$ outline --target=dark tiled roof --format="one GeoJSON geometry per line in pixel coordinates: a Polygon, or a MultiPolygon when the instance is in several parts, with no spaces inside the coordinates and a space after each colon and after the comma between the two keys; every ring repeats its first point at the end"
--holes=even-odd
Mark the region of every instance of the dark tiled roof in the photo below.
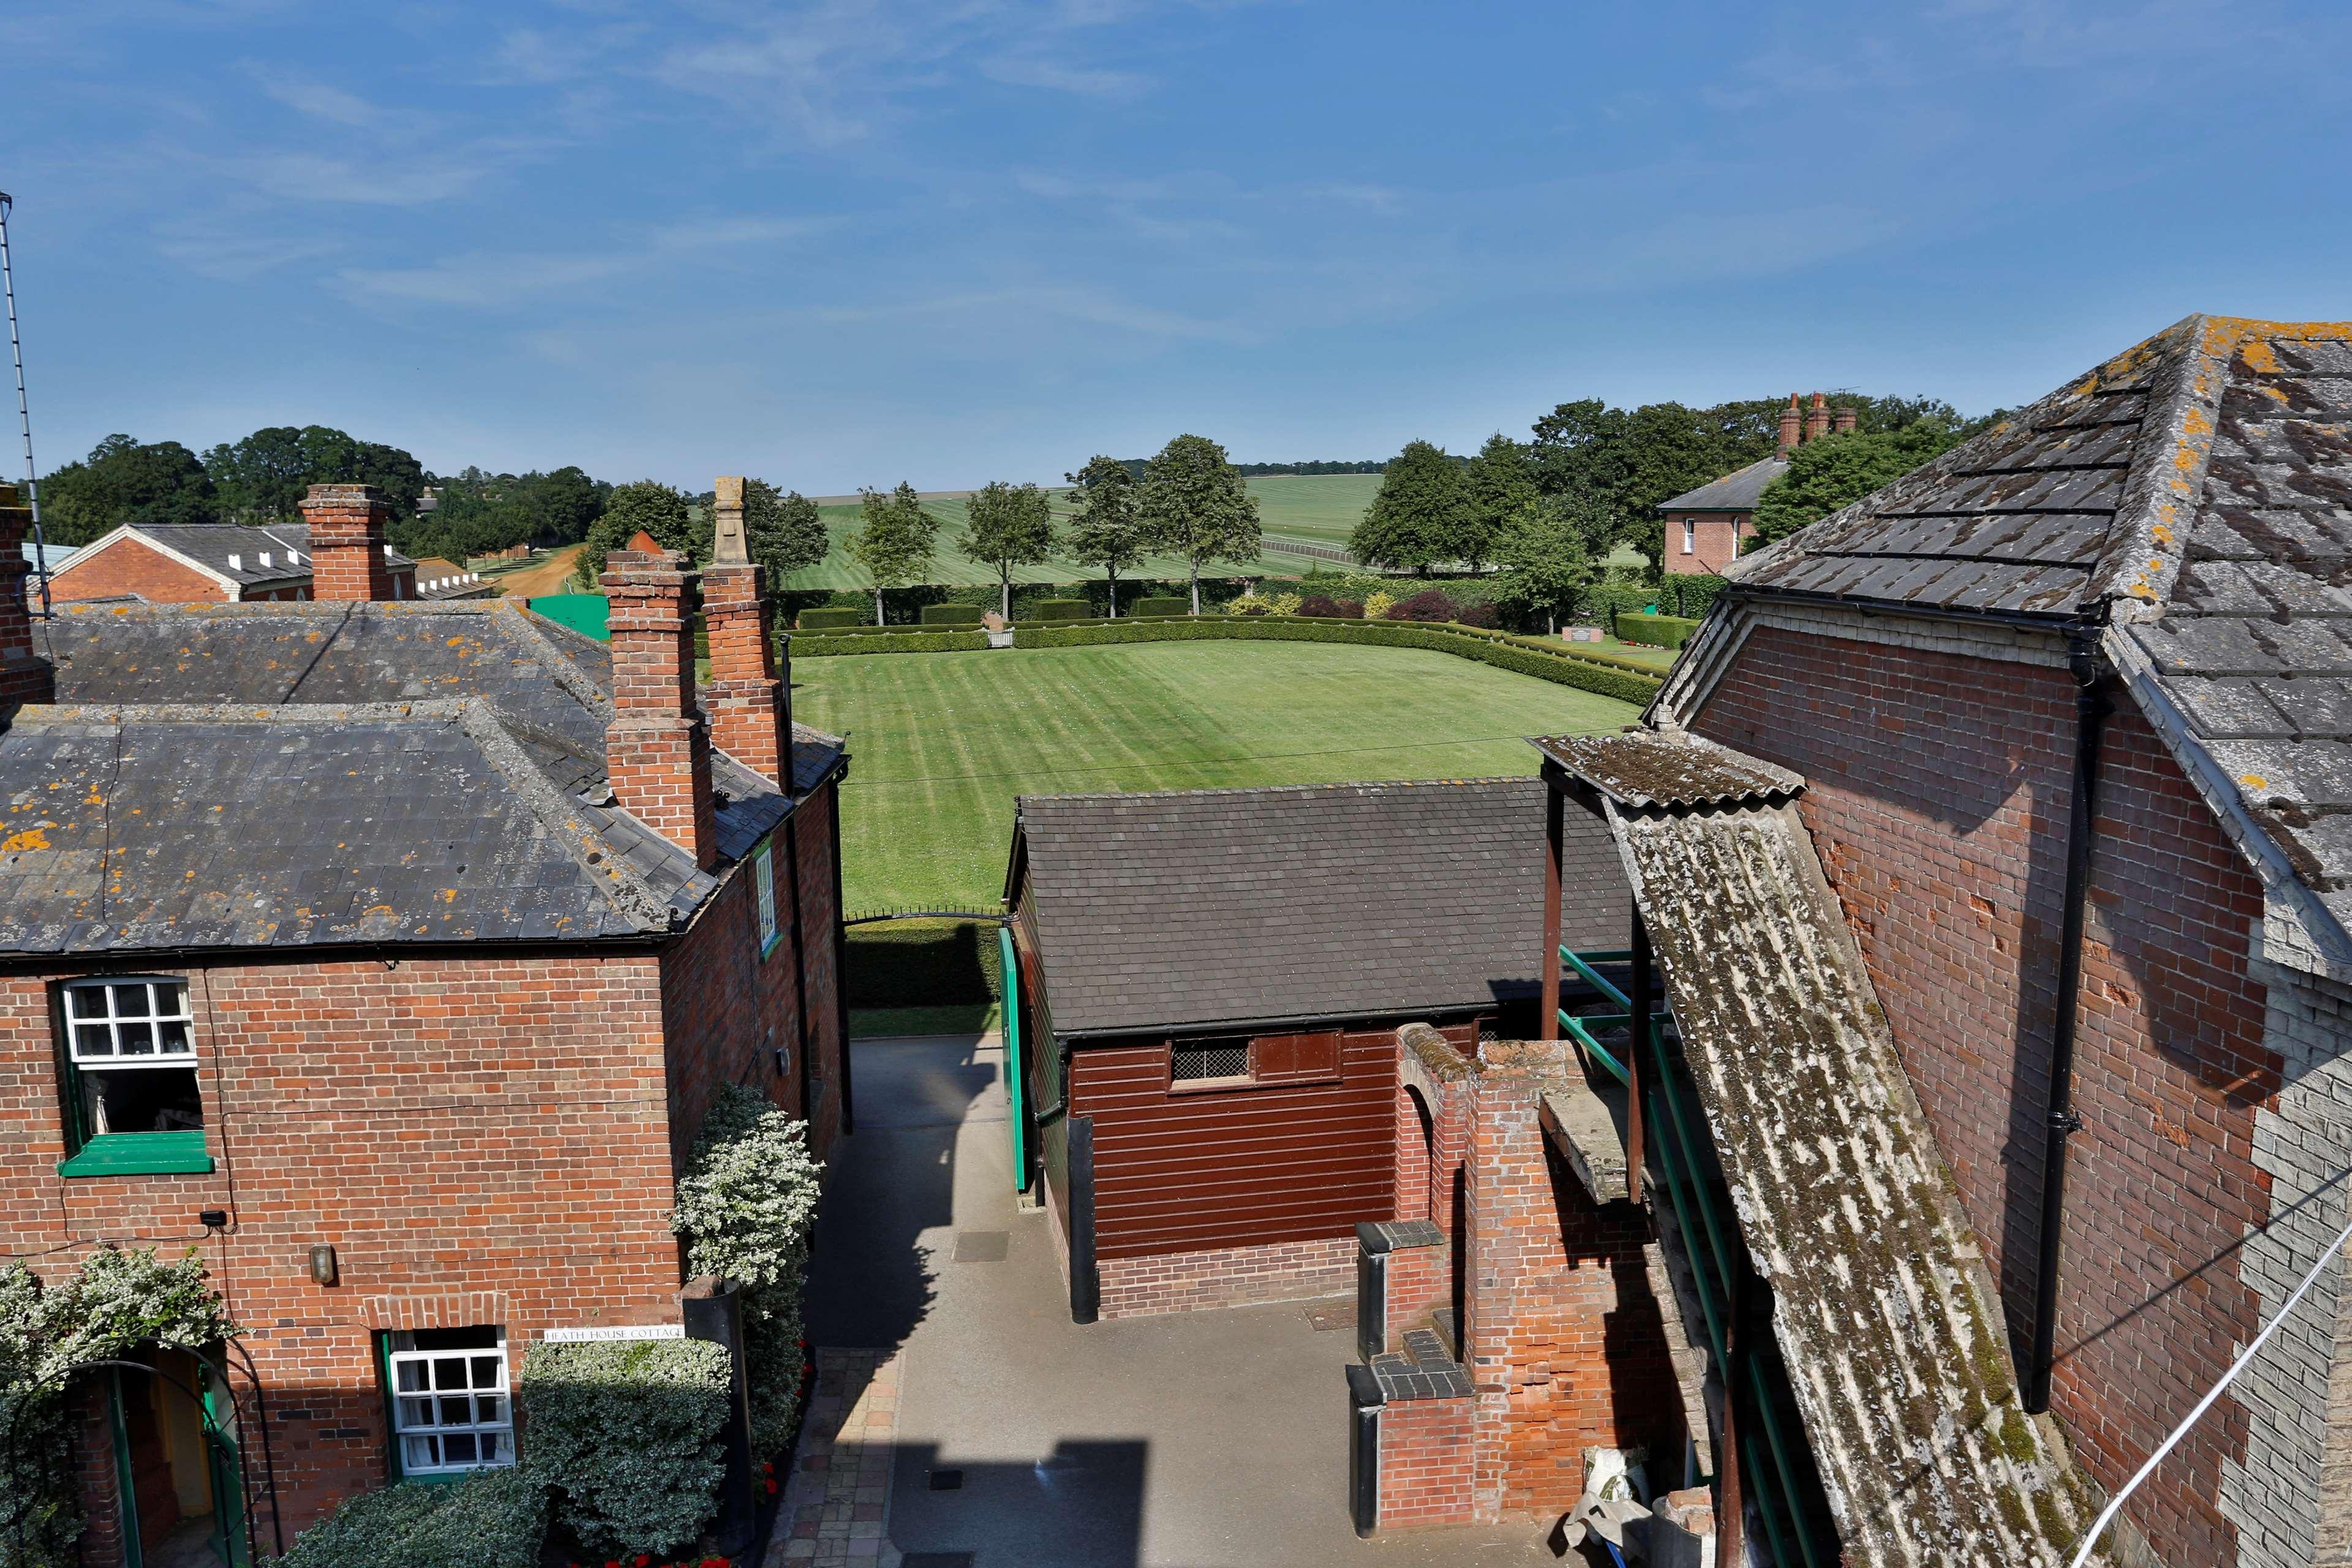
{"type": "MultiPolygon", "coordinates": [[[[304,522],[253,527],[232,524],[142,524],[133,525],[131,532],[147,538],[244,586],[306,580],[312,571],[309,528],[304,522]]],[[[394,550],[387,557],[394,567],[413,567],[415,563],[394,550]]]]}
{"type": "Polygon", "coordinates": [[[2042,1426],[2025,1417],[1974,1239],[1942,1184],[1940,1158],[1796,808],[1783,802],[1681,813],[1608,811],[1656,952],[1688,1070],[1729,1191],[1740,1240],[1772,1292],[1772,1329],[1846,1554],[1853,1562],[1937,1565],[2054,1563],[2085,1521],[2091,1500],[2042,1426]]]}
{"type": "Polygon", "coordinates": [[[1790,465],[1785,458],[1775,457],[1759,460],[1699,488],[1658,504],[1661,511],[1753,510],[1765,487],[1786,472],[1790,465]]]}
{"type": "MultiPolygon", "coordinates": [[[[1022,797],[1015,835],[1025,851],[1052,1020],[1058,1034],[1083,1035],[1474,1007],[1533,990],[1541,952],[1544,789],[1539,780],[1372,784],[1182,793],[1022,797]]],[[[1630,904],[1613,847],[1583,812],[1567,812],[1565,935],[1571,946],[1615,948],[1626,942],[1630,904]]]]}
{"type": "Polygon", "coordinates": [[[2004,425],[1734,568],[1743,591],[2109,621],[2103,644],[2154,723],[2277,891],[2301,887],[2304,920],[2347,972],[2352,965],[2352,323],[2284,323],[2193,316],[2054,392],[2004,425]]]}
{"type": "MultiPolygon", "coordinates": [[[[775,787],[729,755],[713,756],[720,868],[710,873],[613,802],[604,755],[611,650],[505,602],[450,604],[245,603],[215,605],[70,605],[42,627],[63,708],[26,708],[0,742],[0,833],[35,833],[0,869],[0,952],[175,945],[610,937],[666,931],[691,912],[791,807],[775,787]],[[133,893],[110,893],[97,913],[65,845],[84,828],[82,806],[99,812],[133,893]],[[137,763],[121,784],[62,816],[58,809],[100,735],[137,763]],[[353,917],[315,889],[347,888],[380,892],[353,917]],[[545,857],[551,841],[572,853],[571,869],[545,857]],[[182,752],[188,778],[173,782],[167,761],[182,752]]],[[[843,755],[839,739],[794,726],[795,793],[814,787],[843,755]]]]}

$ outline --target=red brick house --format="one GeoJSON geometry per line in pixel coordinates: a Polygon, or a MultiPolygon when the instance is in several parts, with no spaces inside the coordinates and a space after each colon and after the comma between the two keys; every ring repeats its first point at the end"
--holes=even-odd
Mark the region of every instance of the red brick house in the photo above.
{"type": "Polygon", "coordinates": [[[1846,434],[1855,429],[1856,415],[1852,407],[1829,408],[1822,394],[1813,394],[1810,409],[1801,414],[1799,397],[1793,394],[1780,416],[1779,448],[1774,455],[1661,503],[1658,509],[1664,521],[1664,544],[1662,571],[1670,574],[1723,574],[1758,532],[1752,517],[1764,489],[1787,471],[1789,456],[1799,445],[1830,434],[1846,434]]]}
{"type": "MultiPolygon", "coordinates": [[[[697,576],[675,555],[614,552],[609,647],[499,602],[389,603],[382,496],[362,487],[314,487],[306,508],[316,601],[61,606],[53,620],[27,620],[14,547],[27,513],[0,498],[0,1250],[48,1272],[107,1243],[199,1249],[236,1320],[267,1405],[271,1459],[207,1478],[184,1398],[163,1380],[81,1389],[88,1563],[129,1562],[241,1496],[264,1555],[356,1490],[513,1460],[518,1436],[505,1390],[525,1344],[551,1328],[676,1323],[682,1260],[667,1223],[673,1182],[718,1083],[752,1084],[808,1121],[819,1157],[850,1124],[839,915],[839,740],[792,724],[759,566],[726,554],[697,576]],[[713,680],[697,692],[690,624],[698,597],[709,628],[713,680]],[[425,1376],[467,1390],[466,1400],[398,1403],[390,1394],[425,1376]]],[[[261,1417],[248,1381],[235,1379],[250,1435],[261,1417]]]]}
{"type": "MultiPolygon", "coordinates": [[[[1635,735],[1546,744],[1555,787],[1610,825],[1671,1005],[1674,1059],[1738,1209],[1727,1274],[1757,1281],[1738,1319],[1778,1393],[1736,1412],[1750,1427],[1768,1404],[1803,1428],[1831,1543],[1853,1562],[2061,1562],[2101,1491],[2120,1488],[2280,1309],[2346,1222],[2352,1153],[2352,856],[2344,678],[2351,674],[2352,326],[2192,318],[2136,346],[1897,483],[1744,562],[1635,735]]],[[[2346,1560],[2352,1544],[2352,1301],[2337,1260],[2219,1404],[2131,1499],[2108,1545],[2114,1561],[2271,1566],[2346,1560]]]]}
{"type": "MultiPolygon", "coordinates": [[[[314,592],[311,546],[307,523],[252,527],[230,524],[131,524],[121,526],[79,550],[49,577],[49,594],[53,603],[133,597],[164,604],[304,600],[330,595],[314,592]]],[[[419,598],[417,563],[385,544],[383,551],[389,581],[383,597],[397,600],[419,598]]]]}

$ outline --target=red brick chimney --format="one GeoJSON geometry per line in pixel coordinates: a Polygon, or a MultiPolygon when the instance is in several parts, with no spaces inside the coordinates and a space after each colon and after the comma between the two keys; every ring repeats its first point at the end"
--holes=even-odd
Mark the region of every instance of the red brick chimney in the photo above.
{"type": "Polygon", "coordinates": [[[35,651],[30,614],[26,595],[26,577],[32,569],[21,549],[33,520],[29,507],[20,504],[19,492],[15,485],[0,484],[0,726],[16,707],[28,703],[47,704],[54,701],[54,667],[35,651]]]}
{"type": "Polygon", "coordinates": [[[703,711],[709,716],[712,743],[777,784],[786,795],[792,795],[789,679],[781,679],[771,631],[772,614],[762,566],[749,560],[744,518],[744,479],[720,476],[714,481],[714,559],[702,574],[704,615],[712,677],[703,694],[703,711]]]}
{"type": "Polygon", "coordinates": [[[313,598],[321,601],[389,600],[395,597],[385,532],[392,507],[381,490],[369,485],[313,484],[300,506],[310,533],[313,598]]]}
{"type": "Polygon", "coordinates": [[[1777,456],[1785,460],[1800,443],[1801,416],[1799,407],[1799,398],[1797,394],[1792,393],[1786,407],[1781,410],[1779,418],[1779,447],[1777,456]]]}
{"type": "Polygon", "coordinates": [[[1832,412],[1832,433],[1841,435],[1853,433],[1857,425],[1857,410],[1850,405],[1839,405],[1832,412]]]}
{"type": "Polygon", "coordinates": [[[709,731],[694,705],[694,656],[690,616],[698,581],[678,552],[614,551],[601,581],[608,599],[614,712],[606,735],[608,777],[617,803],[661,836],[691,853],[699,868],[709,869],[716,864],[717,849],[709,731]]]}
{"type": "Polygon", "coordinates": [[[1808,442],[1821,438],[1828,433],[1831,417],[1823,395],[1817,392],[1811,395],[1811,404],[1806,413],[1804,426],[1804,439],[1808,442]]]}

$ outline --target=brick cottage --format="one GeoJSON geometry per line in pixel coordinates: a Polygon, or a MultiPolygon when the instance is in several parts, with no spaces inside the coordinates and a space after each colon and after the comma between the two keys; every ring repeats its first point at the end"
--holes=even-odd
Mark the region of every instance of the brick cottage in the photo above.
{"type": "MultiPolygon", "coordinates": [[[[182,1384],[213,1375],[181,1357],[159,1378],[82,1379],[76,1391],[89,1563],[113,1563],[229,1518],[240,1494],[265,1554],[357,1490],[513,1460],[518,1440],[507,1392],[524,1346],[549,1329],[677,1322],[682,1258],[667,1223],[674,1181],[717,1084],[749,1083],[807,1121],[820,1158],[851,1122],[840,971],[839,740],[792,724],[761,575],[722,527],[719,559],[698,575],[677,555],[615,552],[609,563],[610,647],[498,602],[388,603],[383,499],[366,487],[315,486],[306,505],[314,602],[64,605],[47,622],[26,618],[16,545],[27,514],[0,491],[0,1249],[51,1275],[108,1244],[199,1250],[236,1321],[268,1407],[267,1473],[247,1381],[244,1472],[208,1473],[182,1384]],[[697,692],[691,626],[698,607],[709,626],[712,681],[697,692]],[[467,1398],[397,1402],[421,1378],[467,1398]]],[[[741,482],[719,480],[722,523],[741,482]]]]}
{"type": "Polygon", "coordinates": [[[1822,394],[1814,393],[1809,407],[1801,412],[1799,396],[1793,394],[1779,416],[1779,441],[1775,454],[1661,503],[1657,509],[1664,520],[1664,552],[1660,569],[1667,574],[1723,574],[1758,533],[1753,516],[1765,488],[1788,471],[1790,455],[1799,446],[1832,434],[1849,434],[1856,428],[1856,410],[1843,405],[1832,410],[1822,394]]]}
{"type": "MultiPolygon", "coordinates": [[[[261,525],[124,523],[74,552],[47,576],[50,600],[79,602],[129,597],[157,603],[283,602],[337,597],[356,591],[355,584],[315,584],[310,526],[304,523],[261,525]]],[[[425,596],[419,590],[417,563],[382,543],[372,598],[407,600],[425,596]]],[[[356,572],[351,552],[336,552],[331,541],[329,563],[356,572]]],[[[305,508],[306,518],[320,513],[316,503],[305,508]]]]}

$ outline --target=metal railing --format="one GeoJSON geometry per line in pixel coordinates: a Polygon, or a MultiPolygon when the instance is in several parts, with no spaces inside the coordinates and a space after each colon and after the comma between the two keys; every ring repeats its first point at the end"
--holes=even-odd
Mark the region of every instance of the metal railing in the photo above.
{"type": "MultiPolygon", "coordinates": [[[[1719,1370],[1728,1413],[1738,1372],[1731,1356],[1731,1320],[1746,1263],[1730,1245],[1690,1127],[1698,1114],[1672,1068],[1654,1010],[1641,1029],[1633,1029],[1633,1001],[1594,966],[1631,961],[1631,949],[1575,952],[1562,944],[1559,955],[1591,986],[1623,1011],[1577,1016],[1559,1008],[1559,1025],[1614,1080],[1642,1100],[1628,1110],[1643,1125],[1642,1140],[1653,1140],[1665,1179],[1659,1186],[1682,1236],[1715,1366],[1719,1370]],[[1601,1043],[1598,1035],[1625,1026],[1645,1070],[1637,1074],[1601,1043]]],[[[1740,1473],[1756,1483],[1753,1494],[1777,1563],[1819,1568],[1823,1560],[1814,1542],[1791,1467],[1776,1392],[1754,1354],[1740,1356],[1765,1441],[1759,1447],[1755,1431],[1743,1422],[1731,1421],[1740,1473]]]]}

